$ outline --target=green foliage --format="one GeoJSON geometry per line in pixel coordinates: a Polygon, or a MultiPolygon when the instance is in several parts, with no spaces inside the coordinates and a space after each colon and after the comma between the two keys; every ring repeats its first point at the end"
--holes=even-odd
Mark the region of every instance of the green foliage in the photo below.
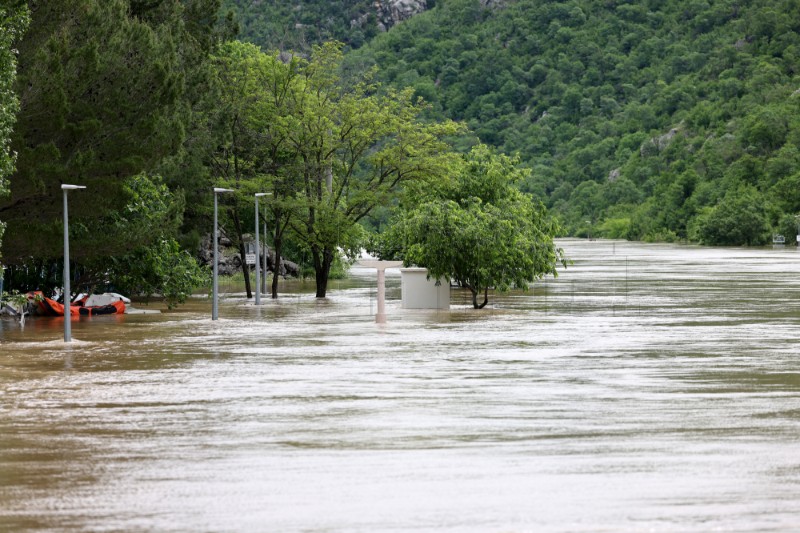
{"type": "MultiPolygon", "coordinates": [[[[120,211],[113,213],[103,222],[102,227],[112,228],[111,233],[125,237],[124,243],[139,243],[87,262],[81,266],[77,285],[91,289],[110,285],[117,291],[136,296],[148,297],[156,293],[162,295],[170,308],[184,301],[193,290],[206,284],[208,277],[207,269],[202,269],[192,255],[181,249],[174,237],[180,224],[183,210],[183,197],[170,192],[160,177],[141,174],[128,179],[124,185],[127,203],[120,211]]],[[[84,228],[87,233],[98,235],[96,229],[84,228]]]]}
{"type": "MultiPolygon", "coordinates": [[[[126,204],[124,181],[137,173],[150,170],[181,147],[191,115],[189,90],[201,82],[206,55],[213,42],[214,13],[219,9],[216,0],[192,0],[185,2],[147,2],[120,0],[60,0],[35,4],[29,30],[19,42],[19,76],[17,82],[21,105],[12,146],[18,153],[17,170],[11,177],[11,199],[0,203],[0,216],[9,221],[3,253],[9,262],[20,263],[33,257],[52,259],[60,255],[61,182],[86,184],[87,190],[70,196],[70,214],[75,223],[93,227],[126,204]]],[[[105,245],[136,247],[136,242],[121,242],[132,235],[114,236],[108,227],[100,244],[94,235],[76,233],[74,247],[76,260],[115,253],[105,245]]]]}
{"type": "Polygon", "coordinates": [[[331,266],[338,250],[343,249],[348,256],[355,256],[364,243],[364,228],[360,223],[377,207],[389,205],[402,186],[431,182],[446,174],[453,156],[446,138],[462,131],[461,127],[449,121],[430,123],[420,120],[426,106],[413,97],[413,90],[382,90],[370,81],[370,72],[344,82],[340,75],[341,49],[335,42],[315,49],[310,61],[295,59],[297,75],[287,84],[285,106],[276,109],[277,114],[270,122],[270,135],[287,141],[282,147],[282,159],[291,161],[286,170],[287,176],[292,176],[293,194],[297,201],[291,208],[295,215],[289,225],[294,236],[310,254],[315,271],[318,298],[325,296],[331,266]]]}
{"type": "MultiPolygon", "coordinates": [[[[17,1],[0,8],[0,196],[7,194],[7,177],[14,171],[15,153],[11,151],[10,142],[19,104],[18,98],[14,90],[17,63],[14,45],[21,37],[28,24],[28,9],[23,1],[17,1]]],[[[6,223],[0,222],[0,243],[1,245],[6,223]]]]}
{"type": "Polygon", "coordinates": [[[453,279],[472,291],[474,308],[481,308],[487,304],[486,290],[491,287],[503,291],[515,286],[526,289],[529,283],[548,274],[556,275],[555,267],[558,262],[566,264],[561,250],[554,246],[553,237],[559,229],[538,201],[516,189],[513,185],[525,179],[527,173],[517,167],[517,161],[506,156],[493,154],[485,145],[479,145],[467,154],[459,167],[454,167],[452,179],[426,191],[418,190],[407,196],[405,206],[381,241],[372,246],[381,257],[400,256],[407,263],[427,267],[433,279],[453,279]],[[484,301],[478,304],[478,295],[484,291],[484,301]]]}
{"type": "Polygon", "coordinates": [[[163,238],[148,246],[139,248],[124,256],[112,258],[108,273],[114,284],[114,288],[126,294],[149,297],[156,293],[162,295],[170,309],[185,301],[196,288],[208,285],[210,278],[209,270],[201,268],[191,254],[182,249],[174,239],[163,238]]]}
{"type": "Polygon", "coordinates": [[[760,245],[769,242],[770,229],[766,222],[763,197],[753,187],[743,187],[729,192],[718,205],[704,214],[699,223],[699,238],[704,244],[719,245],[760,245]]]}
{"type": "MultiPolygon", "coordinates": [[[[70,239],[76,287],[108,285],[109,263],[125,264],[125,259],[152,249],[156,255],[171,255],[165,247],[177,235],[185,206],[181,192],[172,192],[159,180],[148,179],[147,174],[181,152],[189,124],[195,122],[198,97],[207,81],[207,56],[217,42],[216,23],[219,0],[188,0],[180,2],[129,0],[59,0],[31,4],[30,30],[19,41],[19,75],[16,85],[21,104],[11,146],[18,154],[16,170],[10,177],[11,198],[0,202],[0,216],[9,222],[2,248],[15,282],[46,289],[55,285],[62,257],[62,182],[86,185],[88,189],[70,194],[70,239]]],[[[180,290],[158,287],[172,301],[180,300],[180,290]]]]}
{"type": "Polygon", "coordinates": [[[21,293],[15,290],[8,292],[4,292],[0,294],[0,306],[8,304],[18,313],[22,313],[28,301],[27,293],[21,293]]]}
{"type": "MultiPolygon", "coordinates": [[[[347,57],[346,65],[381,65],[377,77],[386,84],[402,86],[432,79],[434,89],[423,83],[425,97],[431,102],[431,115],[466,121],[482,140],[508,153],[519,153],[523,162],[535,171],[522,188],[539,194],[572,234],[584,233],[587,226],[616,218],[618,206],[627,206],[630,220],[629,239],[686,239],[706,208],[714,208],[727,192],[749,184],[784,214],[797,214],[788,185],[799,161],[795,149],[800,142],[800,106],[796,73],[800,71],[800,28],[791,16],[799,8],[793,0],[767,0],[763,2],[615,2],[518,0],[499,7],[482,7],[478,1],[447,0],[384,33],[347,57]]],[[[767,223],[776,224],[780,216],[770,216],[767,223]]]]}
{"type": "Polygon", "coordinates": [[[599,232],[602,237],[613,239],[628,239],[631,229],[631,218],[606,218],[599,228],[599,232]]]}

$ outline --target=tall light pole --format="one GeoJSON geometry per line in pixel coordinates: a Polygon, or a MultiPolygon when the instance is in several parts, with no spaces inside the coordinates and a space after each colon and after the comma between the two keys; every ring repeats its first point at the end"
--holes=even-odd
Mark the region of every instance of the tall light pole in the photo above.
{"type": "Polygon", "coordinates": [[[212,295],[212,320],[218,320],[218,200],[217,196],[219,193],[230,192],[235,192],[231,189],[221,188],[216,187],[213,189],[214,195],[213,231],[213,272],[212,295]]]}
{"type": "Polygon", "coordinates": [[[61,188],[63,192],[63,212],[64,244],[63,294],[64,308],[64,342],[71,342],[71,297],[70,278],[69,255],[68,206],[68,200],[67,196],[68,190],[85,189],[85,186],[66,184],[62,184],[61,188]]]}
{"type": "Polygon", "coordinates": [[[255,302],[256,306],[261,304],[261,291],[260,268],[260,257],[259,222],[259,197],[269,196],[273,193],[255,193],[255,253],[256,257],[255,266],[255,281],[256,287],[255,302]]]}

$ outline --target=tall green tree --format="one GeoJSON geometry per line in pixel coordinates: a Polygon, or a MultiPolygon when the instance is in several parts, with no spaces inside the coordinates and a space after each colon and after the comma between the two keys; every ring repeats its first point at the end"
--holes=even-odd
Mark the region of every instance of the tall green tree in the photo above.
{"type": "MultiPolygon", "coordinates": [[[[16,77],[17,61],[14,45],[21,37],[28,25],[28,10],[24,1],[20,0],[0,8],[0,196],[7,194],[7,177],[14,171],[15,153],[11,151],[10,142],[19,104],[15,89],[14,82],[16,77]]],[[[0,219],[0,244],[1,246],[5,225],[0,219]]]]}
{"type": "Polygon", "coordinates": [[[196,94],[195,87],[204,83],[204,68],[214,41],[218,0],[61,0],[31,3],[31,26],[19,45],[19,74],[17,82],[21,106],[11,147],[18,153],[17,171],[10,178],[11,198],[0,203],[0,216],[10,222],[3,250],[11,264],[57,261],[61,254],[61,208],[59,187],[63,183],[85,184],[89,189],[70,198],[71,227],[74,231],[71,257],[85,265],[100,257],[121,256],[135,248],[157,242],[156,235],[103,225],[132,201],[128,180],[143,172],[151,171],[180,148],[193,112],[190,94],[196,94]]]}
{"type": "Polygon", "coordinates": [[[445,176],[453,157],[446,138],[461,131],[461,127],[453,122],[427,123],[420,119],[426,104],[415,98],[411,89],[402,91],[383,90],[366,75],[352,84],[345,84],[339,74],[342,57],[340,45],[333,43],[315,48],[311,60],[300,65],[301,73],[287,103],[281,122],[290,145],[300,163],[297,169],[302,188],[298,192],[302,200],[301,213],[292,226],[295,235],[310,252],[315,272],[316,297],[325,297],[332,264],[339,249],[356,253],[363,244],[360,222],[377,207],[389,204],[404,185],[422,181],[434,181],[445,176]]]}
{"type": "Polygon", "coordinates": [[[488,289],[493,288],[502,291],[515,287],[527,289],[528,285],[548,274],[557,275],[557,263],[567,266],[563,251],[555,246],[553,239],[558,227],[541,203],[516,188],[516,184],[525,179],[528,172],[517,167],[518,161],[503,155],[497,155],[484,145],[479,145],[466,155],[461,165],[455,168],[453,178],[441,186],[411,194],[377,251],[382,257],[401,257],[405,263],[426,267],[433,279],[452,279],[471,291],[473,307],[480,310],[488,303],[488,289]]]}
{"type": "Polygon", "coordinates": [[[253,193],[270,192],[272,197],[261,199],[272,215],[270,227],[272,232],[276,259],[272,290],[273,298],[277,297],[277,276],[279,271],[284,238],[289,222],[297,213],[297,156],[284,127],[288,99],[299,77],[299,60],[292,59],[285,63],[279,60],[277,54],[266,54],[253,45],[234,41],[223,44],[214,59],[217,95],[208,125],[217,141],[211,147],[210,168],[218,184],[233,187],[238,194],[221,199],[228,206],[226,224],[232,227],[231,235],[240,252],[243,267],[247,294],[252,296],[245,256],[244,235],[252,218],[253,193]]]}

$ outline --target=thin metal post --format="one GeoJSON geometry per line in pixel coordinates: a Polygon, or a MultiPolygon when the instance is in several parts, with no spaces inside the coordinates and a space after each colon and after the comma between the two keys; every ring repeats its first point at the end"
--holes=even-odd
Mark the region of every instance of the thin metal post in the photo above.
{"type": "Polygon", "coordinates": [[[83,189],[85,186],[62,184],[61,187],[63,194],[64,257],[63,280],[64,323],[64,342],[71,342],[71,297],[70,278],[69,255],[69,237],[68,214],[68,201],[67,196],[68,190],[83,189]]]}
{"type": "MultiPolygon", "coordinates": [[[[266,292],[266,281],[262,284],[259,270],[260,260],[261,262],[260,256],[259,217],[259,210],[258,197],[271,196],[271,195],[273,194],[268,192],[266,193],[255,193],[255,229],[256,251],[256,274],[255,278],[256,286],[256,306],[261,304],[260,296],[262,292],[266,292]]],[[[265,258],[263,271],[264,273],[264,279],[266,279],[267,264],[265,258]]],[[[264,234],[266,239],[266,215],[264,218],[264,234]]]]}
{"type": "Polygon", "coordinates": [[[218,320],[218,216],[217,212],[218,206],[217,193],[215,190],[214,195],[213,228],[213,271],[212,294],[212,320],[218,320]]]}
{"type": "Polygon", "coordinates": [[[64,317],[64,342],[71,342],[71,299],[69,257],[68,217],[68,207],[67,192],[66,188],[63,192],[64,250],[63,287],[64,317]]]}
{"type": "Polygon", "coordinates": [[[255,305],[261,305],[261,295],[260,272],[260,261],[261,263],[260,255],[259,216],[258,193],[255,196],[255,286],[255,305]]]}
{"type": "Polygon", "coordinates": [[[213,271],[212,294],[212,320],[218,320],[218,205],[217,194],[223,192],[233,192],[233,189],[218,188],[214,188],[214,202],[213,225],[213,271]]]}

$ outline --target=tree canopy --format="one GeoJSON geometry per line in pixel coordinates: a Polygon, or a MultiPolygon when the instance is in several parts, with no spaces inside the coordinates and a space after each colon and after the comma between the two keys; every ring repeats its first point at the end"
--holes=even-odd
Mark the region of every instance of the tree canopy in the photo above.
{"type": "MultiPolygon", "coordinates": [[[[15,153],[11,151],[10,144],[11,136],[16,119],[19,104],[17,95],[14,89],[14,84],[16,76],[17,60],[14,45],[21,37],[28,23],[28,11],[24,1],[10,2],[6,7],[0,7],[0,196],[7,194],[7,177],[14,171],[15,153]]],[[[0,218],[0,245],[2,241],[5,225],[0,218]]]]}
{"type": "MultiPolygon", "coordinates": [[[[193,113],[193,97],[204,80],[204,72],[210,50],[214,44],[218,0],[161,1],[115,0],[63,0],[32,3],[30,28],[18,43],[19,54],[18,75],[15,86],[20,104],[11,146],[18,155],[16,171],[10,175],[10,198],[0,200],[0,218],[9,221],[2,251],[9,265],[38,265],[44,280],[61,256],[61,183],[85,184],[88,190],[71,196],[70,207],[74,259],[82,264],[84,273],[90,264],[104,264],[101,258],[120,257],[141,246],[161,246],[162,232],[142,231],[134,225],[125,225],[126,217],[116,216],[137,200],[130,185],[137,175],[151,171],[180,149],[193,113]]],[[[158,209],[145,204],[144,209],[158,209]]],[[[161,215],[150,213],[155,220],[161,215]]]]}
{"type": "MultiPolygon", "coordinates": [[[[204,12],[195,8],[201,1],[184,3],[80,0],[61,0],[57,2],[37,3],[32,10],[31,27],[20,43],[18,88],[21,104],[12,146],[18,153],[18,169],[11,177],[11,200],[0,204],[0,215],[10,220],[8,239],[4,244],[4,253],[11,263],[30,256],[51,257],[59,255],[60,227],[54,221],[60,213],[60,183],[77,183],[88,186],[88,194],[75,196],[70,207],[76,219],[98,220],[126,205],[125,179],[156,166],[164,157],[176,151],[183,140],[189,111],[183,98],[189,80],[207,52],[200,47],[212,21],[203,20],[204,12]]],[[[108,231],[99,243],[93,235],[91,243],[76,242],[75,253],[108,255],[129,245],[108,231]]]]}
{"type": "Polygon", "coordinates": [[[527,289],[529,284],[547,274],[557,275],[556,267],[559,262],[567,266],[563,251],[555,246],[553,239],[559,227],[548,215],[543,205],[529,195],[520,192],[515,185],[530,173],[518,167],[518,161],[503,155],[494,154],[487,146],[479,145],[466,154],[450,179],[434,187],[410,191],[404,206],[376,250],[382,257],[401,257],[405,263],[425,267],[433,279],[454,280],[471,291],[474,308],[482,308],[488,303],[488,288],[504,291],[512,287],[527,289]],[[483,302],[477,300],[483,292],[483,302]]]}

